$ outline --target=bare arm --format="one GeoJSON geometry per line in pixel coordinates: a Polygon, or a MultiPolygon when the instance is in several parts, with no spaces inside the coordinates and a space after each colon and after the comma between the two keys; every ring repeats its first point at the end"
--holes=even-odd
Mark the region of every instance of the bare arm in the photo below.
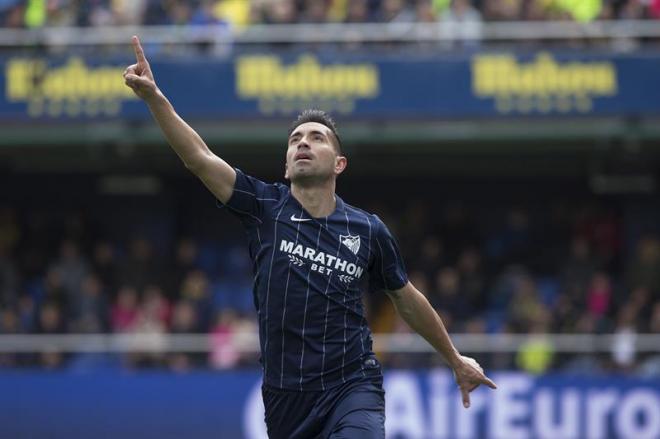
{"type": "Polygon", "coordinates": [[[398,290],[387,292],[399,314],[409,326],[429,342],[443,357],[448,364],[453,370],[457,383],[460,387],[463,399],[463,403],[466,408],[470,405],[469,393],[483,383],[494,390],[497,386],[483,374],[483,370],[473,358],[461,356],[454,346],[446,329],[441,319],[432,307],[424,295],[415,288],[409,281],[405,286],[398,290]]]}
{"type": "Polygon", "coordinates": [[[132,42],[136,55],[137,63],[128,67],[124,73],[125,82],[147,105],[170,145],[190,171],[194,173],[218,199],[224,203],[228,201],[232,194],[236,178],[235,170],[228,164],[211,151],[200,136],[176,113],[173,107],[156,85],[153,75],[138,38],[134,35],[132,42]]]}

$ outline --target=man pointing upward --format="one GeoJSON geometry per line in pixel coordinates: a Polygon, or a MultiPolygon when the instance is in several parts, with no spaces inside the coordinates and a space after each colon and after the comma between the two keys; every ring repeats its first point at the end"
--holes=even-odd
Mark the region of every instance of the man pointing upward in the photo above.
{"type": "Polygon", "coordinates": [[[289,130],[286,153],[285,178],[290,181],[290,187],[279,183],[267,184],[232,167],[212,152],[196,132],[177,115],[172,106],[156,85],[153,74],[137,37],[132,37],[137,63],[128,67],[124,74],[125,82],[148,106],[171,146],[189,170],[194,173],[215,196],[221,205],[239,218],[249,235],[249,249],[255,271],[254,294],[258,317],[262,367],[264,376],[262,389],[268,433],[271,438],[384,438],[384,396],[381,367],[372,350],[372,337],[366,321],[359,284],[362,276],[368,276],[370,290],[386,292],[403,319],[438,351],[453,371],[466,408],[470,402],[469,393],[481,384],[496,388],[475,360],[460,355],[453,345],[442,321],[424,296],[409,282],[397,243],[383,222],[376,216],[344,203],[335,193],[336,180],[348,164],[334,122],[321,110],[308,110],[300,114],[289,130]]]}

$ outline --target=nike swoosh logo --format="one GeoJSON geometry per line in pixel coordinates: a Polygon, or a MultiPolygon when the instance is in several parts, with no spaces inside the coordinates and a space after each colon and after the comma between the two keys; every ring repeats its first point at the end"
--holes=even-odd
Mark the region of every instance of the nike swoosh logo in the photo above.
{"type": "Polygon", "coordinates": [[[311,219],[307,218],[298,218],[294,216],[296,215],[292,215],[290,219],[295,222],[300,222],[311,221],[311,219]]]}

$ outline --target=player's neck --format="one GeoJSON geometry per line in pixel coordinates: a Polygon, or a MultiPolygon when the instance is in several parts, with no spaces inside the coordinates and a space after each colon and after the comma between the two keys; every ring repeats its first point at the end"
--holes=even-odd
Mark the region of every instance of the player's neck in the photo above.
{"type": "Polygon", "coordinates": [[[294,197],[310,215],[316,218],[320,218],[328,216],[334,212],[336,206],[335,191],[335,185],[334,181],[328,181],[326,184],[305,186],[291,183],[291,192],[294,197]]]}

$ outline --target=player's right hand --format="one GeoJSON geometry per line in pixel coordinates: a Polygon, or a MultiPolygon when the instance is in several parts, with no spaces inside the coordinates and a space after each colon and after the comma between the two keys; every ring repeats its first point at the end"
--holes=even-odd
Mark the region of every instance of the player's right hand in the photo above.
{"type": "Polygon", "coordinates": [[[138,37],[133,35],[132,42],[137,61],[136,63],[127,67],[123,75],[126,85],[132,89],[139,98],[147,100],[158,95],[158,90],[150,66],[146,58],[138,37]]]}

